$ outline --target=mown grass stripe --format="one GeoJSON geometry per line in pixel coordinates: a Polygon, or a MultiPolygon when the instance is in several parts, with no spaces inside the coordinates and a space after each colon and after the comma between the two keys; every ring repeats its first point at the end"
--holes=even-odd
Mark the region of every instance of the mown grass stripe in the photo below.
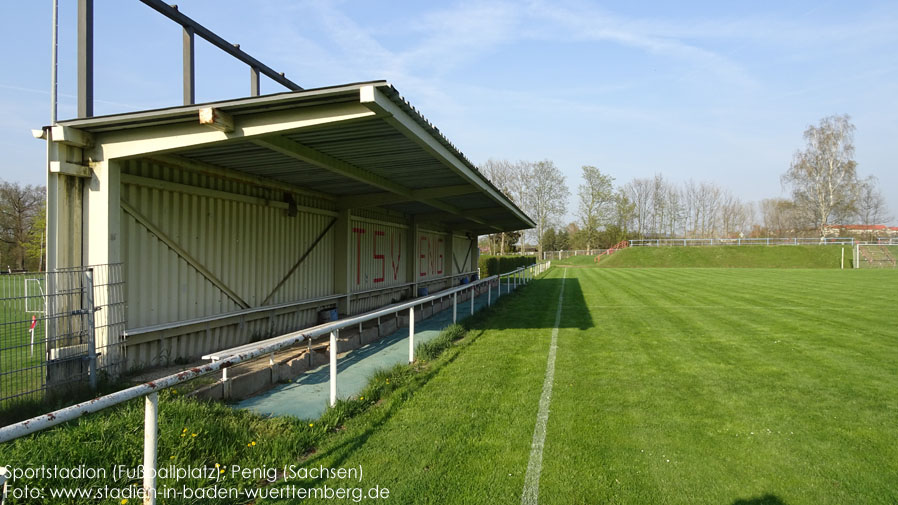
{"type": "Polygon", "coordinates": [[[539,404],[539,408],[535,425],[521,502],[524,505],[534,505],[538,503],[539,485],[548,418],[554,380],[557,343],[563,305],[564,286],[568,271],[564,268],[554,324],[552,330],[545,377],[539,404]]]}

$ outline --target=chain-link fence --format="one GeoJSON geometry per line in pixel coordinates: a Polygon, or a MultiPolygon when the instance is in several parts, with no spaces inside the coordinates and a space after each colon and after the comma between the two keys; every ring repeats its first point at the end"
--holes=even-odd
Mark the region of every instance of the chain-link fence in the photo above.
{"type": "Polygon", "coordinates": [[[99,378],[118,376],[122,362],[122,336],[125,326],[124,285],[121,264],[74,268],[50,272],[5,274],[0,276],[0,409],[8,408],[18,401],[43,399],[52,395],[65,395],[73,386],[86,385],[95,387],[99,378]]]}

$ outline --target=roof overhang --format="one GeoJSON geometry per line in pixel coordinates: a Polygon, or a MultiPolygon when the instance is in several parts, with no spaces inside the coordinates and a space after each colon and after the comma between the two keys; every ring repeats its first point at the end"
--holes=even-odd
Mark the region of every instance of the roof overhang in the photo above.
{"type": "Polygon", "coordinates": [[[157,157],[241,172],[303,188],[335,200],[337,207],[351,209],[376,207],[440,223],[449,228],[481,234],[532,228],[535,223],[480,173],[446,138],[401,97],[388,82],[376,81],[195,105],[65,121],[54,131],[53,140],[73,139],[84,148],[85,157],[93,163],[117,159],[157,157]]]}

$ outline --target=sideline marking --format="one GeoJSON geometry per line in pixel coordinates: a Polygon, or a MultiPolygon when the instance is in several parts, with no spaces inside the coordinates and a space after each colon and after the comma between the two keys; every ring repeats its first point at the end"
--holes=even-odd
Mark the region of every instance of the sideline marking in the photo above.
{"type": "Polygon", "coordinates": [[[552,331],[545,378],[539,404],[539,408],[534,431],[521,501],[522,505],[535,505],[538,501],[539,484],[548,417],[554,379],[555,361],[557,346],[557,340],[562,310],[564,285],[568,269],[564,270],[555,321],[552,331]]]}

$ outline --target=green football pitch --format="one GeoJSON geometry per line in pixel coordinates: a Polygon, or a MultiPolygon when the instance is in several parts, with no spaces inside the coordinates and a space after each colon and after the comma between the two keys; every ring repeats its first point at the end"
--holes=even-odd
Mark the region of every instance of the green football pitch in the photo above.
{"type": "MultiPolygon", "coordinates": [[[[472,331],[476,338],[398,409],[376,409],[346,424],[344,433],[317,450],[304,464],[364,468],[364,484],[390,488],[390,501],[397,503],[521,503],[531,456],[560,291],[564,291],[538,486],[539,504],[633,503],[796,504],[895,503],[898,498],[898,330],[896,322],[898,272],[818,270],[633,269],[557,268],[505,303],[472,331]]],[[[336,480],[319,483],[337,486],[354,484],[336,480]]]]}

